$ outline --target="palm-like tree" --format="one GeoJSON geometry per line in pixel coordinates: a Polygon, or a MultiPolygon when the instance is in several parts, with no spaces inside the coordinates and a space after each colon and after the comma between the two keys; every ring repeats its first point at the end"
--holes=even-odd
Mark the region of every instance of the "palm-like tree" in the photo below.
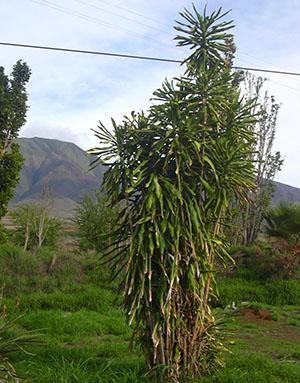
{"type": "Polygon", "coordinates": [[[103,184],[112,204],[120,204],[123,209],[120,214],[118,227],[114,234],[114,246],[108,253],[116,275],[122,275],[120,288],[124,295],[124,306],[130,323],[134,326],[136,339],[140,341],[149,367],[164,366],[170,379],[176,382],[181,378],[203,374],[219,362],[218,353],[221,346],[218,334],[218,326],[209,306],[210,298],[215,292],[215,264],[217,260],[225,263],[227,256],[227,245],[223,235],[223,223],[226,217],[228,205],[232,197],[242,199],[253,185],[253,165],[251,159],[251,150],[254,138],[249,126],[254,123],[253,110],[254,100],[244,102],[239,91],[237,77],[231,70],[232,36],[229,31],[233,26],[231,21],[224,21],[221,9],[209,15],[200,15],[194,7],[192,12],[185,10],[181,15],[183,20],[176,25],[178,46],[190,47],[191,54],[182,63],[186,69],[183,76],[170,82],[166,80],[154,94],[155,103],[147,113],[134,113],[118,125],[112,120],[114,133],[101,124],[95,133],[100,142],[99,147],[89,151],[98,156],[96,161],[108,166],[103,184]]]}

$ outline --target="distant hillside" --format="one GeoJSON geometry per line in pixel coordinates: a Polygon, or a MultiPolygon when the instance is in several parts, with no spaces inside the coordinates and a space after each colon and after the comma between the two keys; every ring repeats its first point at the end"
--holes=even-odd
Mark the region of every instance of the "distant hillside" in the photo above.
{"type": "Polygon", "coordinates": [[[273,204],[276,204],[282,201],[293,202],[300,202],[300,189],[292,186],[277,182],[275,182],[276,187],[275,191],[273,195],[273,201],[272,199],[273,204]]]}
{"type": "Polygon", "coordinates": [[[103,174],[103,167],[98,167],[93,170],[89,170],[89,166],[90,160],[84,151],[74,144],[53,139],[35,138],[20,138],[18,141],[20,145],[22,154],[25,158],[25,162],[22,170],[19,184],[16,189],[14,198],[12,205],[26,202],[39,200],[45,184],[49,185],[50,193],[53,200],[53,213],[59,215],[65,216],[70,214],[83,194],[90,193],[100,187],[103,174]]]}
{"type": "MultiPolygon", "coordinates": [[[[53,213],[62,216],[70,215],[83,194],[90,193],[99,188],[102,181],[104,171],[103,167],[98,167],[90,172],[89,167],[90,160],[84,151],[74,144],[53,139],[35,138],[22,138],[18,140],[22,153],[26,160],[22,170],[20,182],[15,192],[15,198],[12,202],[12,206],[21,203],[39,200],[44,186],[47,182],[49,186],[53,200],[53,213]]],[[[275,182],[276,188],[273,198],[273,204],[283,201],[300,202],[300,189],[295,187],[275,182]]]]}

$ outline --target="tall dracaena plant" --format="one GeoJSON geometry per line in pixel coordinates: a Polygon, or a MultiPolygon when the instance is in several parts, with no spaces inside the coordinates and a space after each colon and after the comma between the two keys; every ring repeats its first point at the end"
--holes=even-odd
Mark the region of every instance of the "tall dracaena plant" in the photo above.
{"type": "Polygon", "coordinates": [[[220,9],[210,15],[200,15],[194,7],[192,12],[185,10],[176,28],[180,35],[176,37],[179,46],[188,46],[192,53],[183,63],[187,69],[182,77],[171,82],[165,81],[160,89],[153,94],[157,101],[146,114],[133,114],[119,125],[113,121],[114,134],[109,132],[101,123],[96,133],[101,145],[89,151],[97,156],[96,163],[100,162],[108,167],[104,177],[103,186],[113,204],[118,203],[123,207],[114,236],[113,246],[107,253],[108,260],[113,263],[112,269],[121,277],[120,288],[124,295],[124,305],[129,321],[135,329],[134,335],[141,343],[149,368],[163,366],[169,378],[175,382],[208,372],[220,361],[219,352],[221,346],[218,327],[209,305],[210,299],[215,291],[215,264],[220,261],[225,262],[228,257],[223,231],[223,223],[227,213],[228,204],[232,197],[244,198],[247,190],[253,186],[253,165],[251,161],[251,149],[254,138],[249,126],[254,123],[255,118],[252,114],[254,101],[243,102],[230,65],[232,35],[227,31],[232,28],[232,22],[225,22],[220,9]]]}

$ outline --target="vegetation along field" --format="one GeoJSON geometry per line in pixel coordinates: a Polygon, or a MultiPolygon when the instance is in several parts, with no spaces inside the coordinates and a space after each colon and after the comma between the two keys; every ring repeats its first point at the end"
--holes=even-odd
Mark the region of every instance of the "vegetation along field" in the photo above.
{"type": "Polygon", "coordinates": [[[58,141],[36,139],[22,144],[24,154],[29,153],[31,166],[24,166],[26,176],[16,190],[24,161],[17,138],[20,128],[25,124],[27,107],[26,85],[32,73],[26,63],[18,61],[8,77],[0,67],[0,304],[0,383],[132,383],[136,382],[203,383],[299,383],[300,376],[300,204],[288,202],[271,203],[274,192],[274,177],[283,164],[281,153],[272,151],[280,105],[264,90],[265,79],[234,69],[233,62],[236,49],[231,32],[234,24],[221,9],[208,14],[206,7],[201,14],[193,7],[183,11],[176,25],[178,47],[190,48],[189,54],[182,62],[184,71],[181,77],[165,82],[154,93],[155,101],[147,111],[132,114],[108,128],[101,123],[94,132],[100,144],[90,151],[92,173],[86,177],[87,160],[80,150],[66,152],[66,146],[58,141]],[[53,213],[64,205],[73,210],[66,220],[53,213]],[[99,182],[102,186],[92,194],[87,192],[99,182]],[[16,189],[14,207],[9,207],[16,189]]]}

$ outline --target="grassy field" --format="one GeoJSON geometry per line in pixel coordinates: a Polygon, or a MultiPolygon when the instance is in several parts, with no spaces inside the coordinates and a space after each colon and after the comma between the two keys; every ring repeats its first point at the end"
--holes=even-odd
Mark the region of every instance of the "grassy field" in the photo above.
{"type": "MultiPolygon", "coordinates": [[[[130,347],[131,330],[127,324],[120,306],[120,298],[115,286],[109,282],[107,272],[97,265],[95,256],[60,254],[50,272],[49,267],[54,255],[52,250],[45,249],[36,254],[23,253],[20,249],[8,245],[0,247],[0,267],[2,271],[0,278],[0,285],[4,286],[2,304],[2,314],[9,318],[15,318],[21,315],[14,330],[16,333],[23,330],[37,330],[42,333],[43,344],[26,347],[31,354],[15,353],[11,358],[24,382],[49,383],[75,383],[154,382],[153,377],[147,377],[142,355],[137,346],[131,351],[130,347]]],[[[230,352],[225,355],[226,365],[210,376],[198,381],[207,383],[218,382],[261,383],[299,383],[300,376],[300,282],[297,280],[262,283],[255,281],[244,281],[240,278],[226,278],[221,281],[219,307],[215,308],[217,317],[224,318],[230,352]],[[238,308],[232,308],[233,300],[238,308]]]]}

